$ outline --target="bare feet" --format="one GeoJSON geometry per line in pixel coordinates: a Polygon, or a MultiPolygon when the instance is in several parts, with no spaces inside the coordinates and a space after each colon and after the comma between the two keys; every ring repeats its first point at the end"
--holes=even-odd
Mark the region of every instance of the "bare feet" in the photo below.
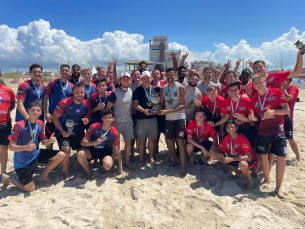
{"type": "Polygon", "coordinates": [[[92,171],[90,169],[90,172],[86,174],[85,179],[88,180],[90,179],[92,175],[92,171]]]}
{"type": "Polygon", "coordinates": [[[186,169],[181,169],[180,172],[180,177],[182,178],[186,176],[186,169]]]}
{"type": "Polygon", "coordinates": [[[3,185],[8,186],[10,183],[7,179],[10,177],[6,174],[2,174],[2,181],[3,185]]]}
{"type": "Polygon", "coordinates": [[[45,182],[53,184],[55,183],[47,177],[45,177],[41,175],[39,178],[39,182],[45,182]]]}
{"type": "Polygon", "coordinates": [[[118,172],[116,173],[121,174],[126,174],[126,172],[122,170],[118,170],[118,172]]]}
{"type": "Polygon", "coordinates": [[[279,189],[275,189],[274,191],[277,195],[279,198],[284,199],[286,198],[284,193],[280,187],[279,189]]]}
{"type": "Polygon", "coordinates": [[[263,184],[271,185],[270,184],[270,179],[266,180],[268,179],[265,178],[262,183],[263,184]]]}
{"type": "Polygon", "coordinates": [[[72,176],[69,175],[71,174],[65,174],[64,179],[65,181],[69,181],[72,180],[72,176]]]}

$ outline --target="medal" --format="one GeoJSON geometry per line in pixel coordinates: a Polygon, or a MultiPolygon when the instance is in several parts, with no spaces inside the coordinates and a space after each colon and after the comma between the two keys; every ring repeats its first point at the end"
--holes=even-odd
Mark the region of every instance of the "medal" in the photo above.
{"type": "Polygon", "coordinates": [[[259,116],[260,118],[264,117],[264,112],[262,111],[259,112],[259,116]]]}
{"type": "Polygon", "coordinates": [[[36,147],[36,139],[38,128],[37,122],[36,121],[35,128],[35,133],[32,129],[32,127],[30,122],[28,118],[27,120],[29,127],[29,128],[31,135],[31,137],[36,147]]]}
{"type": "Polygon", "coordinates": [[[59,80],[61,87],[63,96],[62,99],[63,100],[67,99],[66,93],[68,86],[68,82],[67,82],[65,87],[64,88],[61,80],[60,78],[59,80]]]}
{"type": "Polygon", "coordinates": [[[238,108],[240,97],[239,95],[239,97],[236,105],[236,109],[234,110],[232,99],[231,97],[231,103],[232,115],[235,116],[235,114],[238,108]]]}
{"type": "Polygon", "coordinates": [[[190,96],[190,92],[188,86],[186,86],[187,92],[187,96],[189,101],[187,105],[189,109],[190,108],[193,106],[193,99],[195,98],[193,98],[195,94],[195,90],[193,90],[193,94],[194,95],[190,96]]]}
{"type": "Polygon", "coordinates": [[[146,96],[148,101],[146,102],[147,106],[151,106],[152,105],[151,100],[151,84],[150,87],[150,91],[149,96],[146,89],[144,86],[142,86],[146,94],[146,96]]]}
{"type": "Polygon", "coordinates": [[[266,100],[268,94],[268,90],[267,88],[265,95],[263,103],[261,103],[260,95],[258,93],[258,97],[260,109],[261,111],[260,110],[259,115],[261,118],[264,117],[264,111],[263,113],[264,109],[264,108],[266,100]]]}
{"type": "Polygon", "coordinates": [[[146,104],[148,105],[146,106],[152,106],[152,104],[149,100],[146,104]]]}
{"type": "Polygon", "coordinates": [[[86,100],[89,101],[89,99],[91,91],[92,83],[90,82],[89,90],[88,91],[86,86],[87,86],[89,85],[85,85],[84,82],[82,82],[85,87],[86,100]]]}
{"type": "Polygon", "coordinates": [[[35,101],[39,103],[42,104],[42,100],[41,99],[38,99],[35,101]]]}
{"type": "Polygon", "coordinates": [[[41,91],[40,82],[37,88],[36,86],[32,80],[31,81],[37,93],[38,98],[37,99],[36,101],[40,103],[41,104],[42,104],[41,95],[41,91]]]}
{"type": "Polygon", "coordinates": [[[172,100],[169,100],[167,101],[170,106],[174,103],[173,102],[172,100]]]}
{"type": "Polygon", "coordinates": [[[193,100],[188,103],[188,107],[191,108],[193,104],[193,100]]]}
{"type": "Polygon", "coordinates": [[[170,93],[170,89],[168,84],[167,83],[168,89],[168,99],[169,97],[168,104],[171,106],[173,103],[173,101],[171,97],[172,94],[171,94],[175,89],[176,84],[174,83],[173,87],[172,88],[170,93]]]}

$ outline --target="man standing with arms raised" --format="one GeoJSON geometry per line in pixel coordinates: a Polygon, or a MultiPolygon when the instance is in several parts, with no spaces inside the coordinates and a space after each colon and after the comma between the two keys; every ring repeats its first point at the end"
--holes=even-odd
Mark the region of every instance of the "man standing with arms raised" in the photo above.
{"type": "Polygon", "coordinates": [[[129,87],[130,81],[130,75],[126,72],[121,73],[120,87],[115,89],[111,94],[108,101],[107,108],[113,108],[114,112],[114,120],[117,130],[123,137],[125,145],[124,151],[125,153],[125,165],[129,170],[133,168],[129,165],[129,161],[131,152],[131,140],[134,139],[133,127],[133,123],[131,115],[132,101],[132,91],[129,87]]]}
{"type": "Polygon", "coordinates": [[[277,156],[276,173],[276,184],[275,193],[281,198],[286,198],[281,188],[281,186],[283,179],[286,163],[285,159],[287,150],[286,143],[286,139],[284,131],[284,120],[283,115],[288,115],[290,111],[287,101],[282,91],[276,88],[267,88],[266,78],[265,74],[256,74],[253,78],[253,85],[257,92],[251,101],[251,107],[253,111],[249,115],[249,119],[252,121],[258,122],[257,129],[257,146],[256,151],[260,156],[261,165],[265,177],[265,181],[269,186],[270,182],[269,172],[274,158],[277,156]],[[270,152],[271,153],[268,160],[268,153],[270,144],[271,145],[270,152]]]}
{"type": "Polygon", "coordinates": [[[209,67],[207,67],[203,69],[203,73],[204,79],[198,86],[198,88],[202,94],[203,97],[206,96],[207,92],[207,89],[209,85],[214,85],[213,81],[212,83],[211,81],[213,70],[213,68],[209,67]]]}
{"type": "Polygon", "coordinates": [[[183,177],[186,175],[185,164],[186,151],[185,140],[185,105],[187,101],[187,94],[185,86],[184,86],[177,82],[175,82],[175,71],[172,67],[166,70],[167,84],[160,90],[161,104],[166,108],[161,111],[160,115],[166,115],[165,130],[166,128],[166,136],[168,140],[168,147],[172,160],[172,167],[177,165],[176,159],[175,148],[175,140],[177,140],[179,146],[181,162],[181,167],[180,176],[183,177]]]}
{"type": "MultiPolygon", "coordinates": [[[[48,138],[55,132],[55,127],[52,121],[52,116],[55,108],[59,102],[66,99],[72,95],[72,89],[74,85],[72,83],[68,82],[68,79],[70,75],[70,69],[69,65],[65,64],[61,65],[59,73],[60,73],[60,79],[56,79],[51,81],[48,85],[43,97],[43,109],[45,113],[46,126],[45,131],[48,138]],[[49,107],[48,104],[48,99],[49,101],[49,107]]],[[[46,147],[48,149],[52,149],[53,145],[54,144],[51,144],[46,147]]]]}

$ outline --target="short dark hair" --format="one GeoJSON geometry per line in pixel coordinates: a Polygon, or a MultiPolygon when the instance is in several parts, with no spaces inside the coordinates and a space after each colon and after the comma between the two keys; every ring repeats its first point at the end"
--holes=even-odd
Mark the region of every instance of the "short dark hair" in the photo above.
{"type": "Polygon", "coordinates": [[[252,73],[250,69],[243,69],[241,73],[242,75],[244,71],[245,72],[248,71],[250,75],[250,78],[252,73]]]}
{"type": "MultiPolygon", "coordinates": [[[[40,68],[41,70],[42,71],[43,71],[43,67],[39,64],[32,64],[30,67],[30,72],[35,68],[40,68]]],[[[1,70],[0,73],[1,75],[1,70]]]]}
{"type": "Polygon", "coordinates": [[[108,115],[111,114],[114,118],[114,111],[113,113],[112,109],[106,108],[102,110],[100,114],[101,114],[101,118],[102,117],[106,115],[108,115]]]}
{"type": "Polygon", "coordinates": [[[234,86],[238,86],[238,89],[240,89],[240,81],[235,80],[231,82],[230,82],[227,87],[228,91],[229,89],[229,88],[234,86]]]}
{"type": "Polygon", "coordinates": [[[81,68],[78,64],[74,64],[72,67],[73,70],[73,68],[77,68],[81,69],[81,68]]]}
{"type": "Polygon", "coordinates": [[[186,69],[186,67],[184,66],[180,66],[178,69],[178,73],[180,70],[181,69],[187,70],[186,69]]]}
{"type": "Polygon", "coordinates": [[[225,124],[225,128],[224,126],[225,130],[228,124],[232,124],[236,126],[237,127],[238,127],[237,123],[235,123],[237,122],[231,119],[229,119],[225,124]]]}
{"type": "Polygon", "coordinates": [[[74,88],[72,90],[73,92],[76,87],[80,88],[84,88],[85,90],[85,87],[82,82],[80,82],[76,84],[72,87],[74,88]]]}
{"type": "Polygon", "coordinates": [[[156,64],[154,68],[160,70],[160,73],[164,72],[164,66],[161,64],[157,64],[157,66],[156,64]]]}
{"type": "Polygon", "coordinates": [[[141,61],[139,64],[139,68],[141,64],[145,64],[147,68],[147,63],[145,61],[141,61]]]}
{"type": "Polygon", "coordinates": [[[236,78],[236,75],[234,71],[230,70],[229,70],[225,72],[224,77],[228,74],[231,73],[233,74],[234,78],[236,78]]]}
{"type": "Polygon", "coordinates": [[[201,107],[200,107],[197,109],[195,114],[199,112],[203,112],[205,115],[206,118],[208,115],[208,114],[207,110],[201,107]]]}
{"type": "Polygon", "coordinates": [[[136,69],[132,71],[131,76],[132,78],[133,76],[133,74],[138,71],[139,72],[141,73],[139,69],[136,69]]]}
{"type": "Polygon", "coordinates": [[[61,70],[64,66],[65,67],[69,68],[70,71],[70,66],[66,64],[62,64],[60,67],[61,70]]]}
{"type": "Polygon", "coordinates": [[[172,71],[176,72],[175,71],[175,69],[173,68],[168,68],[167,70],[166,68],[166,73],[172,71]]]}
{"type": "Polygon", "coordinates": [[[160,69],[156,69],[156,67],[152,72],[152,73],[156,71],[159,71],[160,74],[162,74],[160,69]]]}
{"type": "Polygon", "coordinates": [[[28,109],[31,109],[33,107],[40,107],[38,108],[42,109],[42,106],[39,102],[35,101],[37,102],[33,102],[30,104],[28,109]]]}
{"type": "Polygon", "coordinates": [[[203,73],[207,70],[211,70],[213,73],[213,68],[211,67],[206,67],[203,69],[203,73]]]}
{"type": "Polygon", "coordinates": [[[197,76],[199,80],[200,76],[196,73],[191,74],[188,78],[189,79],[194,76],[197,76]]]}
{"type": "Polygon", "coordinates": [[[258,63],[262,63],[265,67],[266,66],[265,62],[261,60],[256,60],[253,64],[253,66],[258,63]]]}
{"type": "Polygon", "coordinates": [[[97,79],[96,79],[95,83],[96,87],[99,83],[104,82],[105,82],[106,85],[107,83],[107,79],[103,78],[99,78],[97,79]]]}

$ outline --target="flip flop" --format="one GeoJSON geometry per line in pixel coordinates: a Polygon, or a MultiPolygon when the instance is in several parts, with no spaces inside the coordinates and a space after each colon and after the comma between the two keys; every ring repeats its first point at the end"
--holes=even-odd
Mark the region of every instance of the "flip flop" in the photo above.
{"type": "Polygon", "coordinates": [[[153,165],[157,165],[158,164],[154,161],[149,164],[153,165]]]}
{"type": "Polygon", "coordinates": [[[141,167],[140,168],[144,166],[145,163],[143,162],[141,162],[137,164],[139,166],[137,167],[141,167]]]}

